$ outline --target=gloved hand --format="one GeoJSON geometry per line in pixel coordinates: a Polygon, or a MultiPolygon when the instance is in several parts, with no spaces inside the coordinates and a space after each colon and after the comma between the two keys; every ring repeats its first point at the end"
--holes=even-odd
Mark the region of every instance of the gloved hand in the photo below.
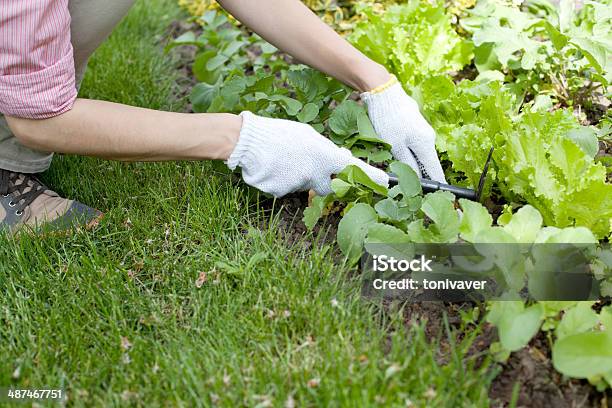
{"type": "Polygon", "coordinates": [[[369,115],[375,130],[380,138],[392,146],[391,151],[395,159],[411,166],[420,177],[426,178],[445,183],[445,178],[435,147],[435,132],[419,111],[418,105],[405,91],[394,77],[390,82],[369,92],[361,93],[361,97],[367,106],[369,115]]]}
{"type": "Polygon", "coordinates": [[[304,191],[312,189],[319,195],[331,194],[331,176],[338,173],[348,165],[357,165],[367,173],[372,180],[384,186],[388,186],[388,177],[386,173],[354,157],[349,150],[337,147],[334,143],[321,135],[310,126],[302,123],[285,120],[260,117],[249,112],[241,112],[243,122],[239,139],[227,162],[228,167],[233,170],[237,167],[241,167],[244,181],[255,188],[278,197],[297,191],[304,191]]]}

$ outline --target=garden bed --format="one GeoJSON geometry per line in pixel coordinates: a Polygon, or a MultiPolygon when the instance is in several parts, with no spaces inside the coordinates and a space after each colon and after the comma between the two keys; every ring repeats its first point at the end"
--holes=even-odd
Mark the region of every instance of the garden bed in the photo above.
{"type": "MultiPolygon", "coordinates": [[[[605,407],[612,396],[611,390],[597,391],[586,379],[572,379],[556,371],[553,365],[552,348],[554,341],[550,332],[539,332],[522,348],[510,354],[504,362],[492,364],[490,370],[499,370],[488,391],[492,406],[567,407],[605,407]]],[[[559,112],[555,121],[578,122],[584,126],[599,125],[600,133],[595,154],[596,160],[608,165],[612,152],[609,136],[609,101],[606,97],[607,91],[599,88],[586,96],[589,83],[573,88],[564,88],[566,100],[560,95],[538,99],[538,82],[528,82],[527,95],[520,106],[544,104],[532,113],[544,118],[559,112]],[[567,111],[566,117],[560,114],[567,111]],[[608,135],[604,134],[607,125],[608,135]]],[[[427,336],[432,342],[441,339],[440,363],[444,364],[444,349],[449,346],[443,323],[446,319],[459,340],[470,334],[477,333],[471,346],[471,356],[477,356],[483,362],[491,358],[490,346],[498,341],[497,329],[486,320],[483,312],[466,326],[461,310],[471,306],[439,303],[408,303],[403,305],[406,326],[411,326],[418,322],[425,322],[427,336]]],[[[333,244],[344,206],[335,201],[325,203],[325,221],[314,226],[304,223],[304,209],[313,204],[306,194],[297,194],[278,200],[262,201],[262,207],[278,218],[280,229],[279,233],[289,245],[299,244],[311,249],[324,244],[333,244]]],[[[193,79],[210,74],[200,66],[194,70],[193,63],[200,50],[198,45],[189,45],[200,37],[206,37],[206,25],[178,22],[172,25],[171,34],[178,42],[180,59],[182,64],[180,70],[185,77],[181,85],[184,95],[190,94],[196,106],[190,105],[188,110],[206,111],[216,102],[208,100],[204,106],[196,88],[200,82],[193,79]]],[[[273,67],[292,61],[289,57],[275,51],[258,48],[261,44],[241,28],[250,43],[245,57],[250,61],[247,76],[255,76],[259,69],[274,72],[281,85],[272,91],[297,99],[295,88],[273,67]]],[[[495,224],[510,204],[515,209],[533,201],[530,195],[517,196],[515,191],[503,191],[503,182],[488,186],[489,196],[484,203],[495,224]],[[517,201],[507,200],[512,195],[517,201]]],[[[482,68],[472,61],[467,65],[456,61],[440,68],[444,72],[460,67],[450,77],[458,88],[449,95],[443,92],[439,105],[457,101],[473,92],[473,88],[462,88],[461,80],[473,81],[482,68]]],[[[445,164],[454,167],[451,178],[455,182],[467,184],[473,179],[474,168],[483,165],[459,162],[453,150],[453,132],[449,128],[449,124],[440,120],[433,125],[440,131],[448,131],[445,164]]],[[[439,89],[422,78],[413,78],[410,73],[399,68],[397,74],[404,83],[419,80],[422,91],[434,95],[439,89]]],[[[380,150],[363,141],[359,148],[364,158],[379,157],[380,150]]],[[[220,78],[231,78],[236,68],[229,57],[220,74],[220,78]]],[[[608,233],[594,220],[588,227],[594,230],[603,243],[608,233]]],[[[523,71],[507,68],[505,73],[523,81],[531,80],[523,71]]],[[[551,212],[544,224],[555,224],[556,208],[547,208],[544,203],[538,210],[551,212]]],[[[278,112],[294,121],[299,109],[290,114],[288,107],[279,105],[278,112]]],[[[434,103],[425,107],[426,113],[435,119],[435,115],[441,108],[434,103]]],[[[494,85],[487,90],[502,99],[509,96],[494,85]]],[[[229,26],[226,21],[213,22],[214,17],[210,17],[207,23],[215,28],[229,26]]],[[[324,120],[312,120],[324,130],[329,131],[325,123],[330,118],[323,113],[324,120]]],[[[332,133],[332,138],[336,143],[354,134],[340,135],[332,133]]],[[[338,101],[330,101],[329,106],[320,109],[333,109],[338,107],[338,101]]],[[[593,307],[599,311],[610,303],[600,303],[593,307]]],[[[343,262],[343,254],[337,250],[336,261],[343,262]]],[[[608,170],[606,182],[610,182],[612,173],[608,170]]],[[[441,72],[420,73],[435,76],[441,72]]],[[[345,100],[355,100],[354,96],[347,96],[345,100]]],[[[373,20],[379,18],[372,14],[368,17],[373,20]]],[[[223,93],[222,86],[214,92],[223,93]]],[[[595,188],[607,188],[600,183],[595,188]]],[[[229,110],[242,108],[239,104],[229,110]]]]}

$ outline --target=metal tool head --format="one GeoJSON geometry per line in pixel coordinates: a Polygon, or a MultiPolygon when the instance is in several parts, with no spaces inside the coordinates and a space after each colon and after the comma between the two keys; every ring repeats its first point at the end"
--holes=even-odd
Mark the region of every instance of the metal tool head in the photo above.
{"type": "MultiPolygon", "coordinates": [[[[491,147],[486,161],[476,190],[451,185],[437,182],[437,181],[421,178],[420,181],[423,191],[427,193],[438,191],[449,191],[459,198],[464,198],[479,202],[486,182],[488,170],[492,159],[493,147],[491,147]]],[[[399,181],[396,175],[392,174],[389,174],[389,179],[390,185],[397,185],[399,181]]]]}
{"type": "Polygon", "coordinates": [[[491,160],[492,160],[492,155],[495,147],[491,147],[488,154],[487,159],[484,166],[483,171],[480,177],[477,189],[476,190],[476,200],[474,201],[480,201],[480,200],[484,186],[486,182],[487,175],[491,160]]]}

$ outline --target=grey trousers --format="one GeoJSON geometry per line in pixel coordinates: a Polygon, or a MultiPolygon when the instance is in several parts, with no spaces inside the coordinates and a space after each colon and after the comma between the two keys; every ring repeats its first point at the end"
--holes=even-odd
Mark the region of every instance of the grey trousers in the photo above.
{"type": "MultiPolygon", "coordinates": [[[[71,18],[71,40],[74,51],[74,59],[76,74],[76,83],[80,84],[86,68],[88,59],[98,46],[105,40],[116,25],[127,13],[135,0],[70,0],[69,7],[71,18]]],[[[0,114],[0,168],[16,172],[31,173],[38,173],[48,169],[52,161],[53,153],[36,151],[21,145],[14,136],[8,126],[4,116],[0,114]]]]}

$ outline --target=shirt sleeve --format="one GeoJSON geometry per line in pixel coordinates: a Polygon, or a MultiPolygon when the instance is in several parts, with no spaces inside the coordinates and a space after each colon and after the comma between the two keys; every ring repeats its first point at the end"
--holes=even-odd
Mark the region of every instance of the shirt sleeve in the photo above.
{"type": "Polygon", "coordinates": [[[0,113],[11,116],[35,119],[42,119],[55,116],[70,110],[76,98],[75,73],[72,45],[70,39],[70,15],[68,9],[68,0],[0,0],[0,113]]]}

